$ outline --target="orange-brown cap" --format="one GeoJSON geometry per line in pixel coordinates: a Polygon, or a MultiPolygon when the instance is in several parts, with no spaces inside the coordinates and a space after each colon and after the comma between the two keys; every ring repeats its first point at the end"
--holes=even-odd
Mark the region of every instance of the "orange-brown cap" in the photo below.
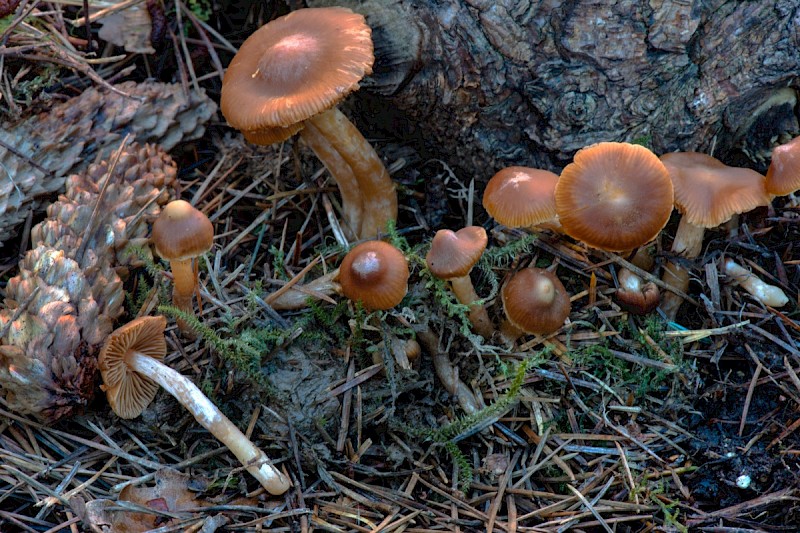
{"type": "Polygon", "coordinates": [[[499,170],[489,181],[483,195],[483,205],[487,212],[498,222],[508,227],[529,227],[556,219],[555,191],[558,175],[545,170],[515,166],[499,170]]]}
{"type": "Polygon", "coordinates": [[[660,156],[674,184],[675,205],[688,222],[698,227],[713,228],[729,220],[733,215],[743,213],[769,203],[764,176],[750,169],[727,166],[712,156],[695,152],[675,152],[660,156]]]}
{"type": "Polygon", "coordinates": [[[138,417],[155,396],[158,386],[155,382],[130,369],[126,361],[129,353],[137,352],[160,361],[165,357],[167,348],[164,333],[166,326],[166,318],[162,316],[147,316],[137,318],[114,331],[107,338],[99,354],[98,364],[103,382],[102,388],[106,393],[111,408],[120,418],[128,419],[138,417]]]}
{"type": "Polygon", "coordinates": [[[213,226],[208,217],[184,200],[174,200],[166,205],[154,223],[152,231],[152,241],[159,256],[170,261],[184,260],[196,257],[208,251],[213,243],[214,231],[213,226]]]}
{"type": "Polygon", "coordinates": [[[474,265],[478,262],[488,243],[488,238],[484,228],[477,226],[471,226],[460,229],[457,233],[447,229],[437,231],[431,243],[431,247],[426,257],[426,263],[428,268],[435,277],[445,280],[467,276],[474,265]]]}
{"type": "Polygon", "coordinates": [[[510,278],[501,291],[502,301],[507,318],[517,328],[528,333],[546,335],[560,329],[569,314],[571,305],[569,296],[564,286],[555,274],[540,268],[529,267],[519,271],[510,278]]]}
{"type": "Polygon", "coordinates": [[[766,188],[768,193],[773,196],[781,196],[790,194],[800,189],[800,136],[785,144],[775,147],[772,152],[772,158],[766,176],[766,188]]]}
{"type": "Polygon", "coordinates": [[[243,131],[243,137],[249,142],[258,145],[266,146],[287,140],[304,127],[303,123],[299,123],[284,127],[264,128],[254,131],[243,131]]]}
{"type": "Polygon", "coordinates": [[[620,306],[634,314],[641,315],[649,313],[655,309],[660,302],[660,294],[657,286],[652,282],[646,282],[641,278],[627,269],[620,269],[618,277],[619,287],[616,293],[616,297],[620,306]]]}
{"type": "Polygon", "coordinates": [[[408,289],[409,270],[407,261],[399,249],[383,241],[367,241],[356,246],[349,251],[340,265],[339,281],[343,295],[354,301],[361,301],[368,310],[390,309],[400,303],[408,289]]]}
{"type": "Polygon", "coordinates": [[[224,76],[221,97],[221,111],[231,126],[244,131],[255,132],[264,128],[286,127],[303,121],[335,105],[348,94],[359,87],[359,81],[370,73],[374,59],[371,31],[363,16],[345,8],[327,7],[301,9],[278,18],[261,27],[244,42],[230,64],[224,76]]]}
{"type": "Polygon", "coordinates": [[[624,251],[633,249],[654,239],[666,224],[673,208],[673,187],[666,169],[655,154],[643,146],[616,142],[602,142],[583,148],[577,152],[572,163],[566,166],[562,172],[556,187],[555,198],[559,221],[567,234],[593,247],[610,251],[624,251]]]}

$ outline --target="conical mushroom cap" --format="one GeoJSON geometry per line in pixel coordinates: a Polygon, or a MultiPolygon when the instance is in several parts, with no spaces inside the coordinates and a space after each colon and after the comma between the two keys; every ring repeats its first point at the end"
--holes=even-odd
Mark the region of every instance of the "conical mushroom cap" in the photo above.
{"type": "Polygon", "coordinates": [[[432,274],[438,278],[446,280],[466,276],[479,260],[487,246],[488,238],[484,228],[477,226],[470,226],[461,229],[457,232],[447,229],[437,231],[432,241],[430,249],[426,257],[426,263],[432,274]]]}
{"type": "Polygon", "coordinates": [[[624,251],[634,249],[654,239],[666,224],[673,209],[673,187],[666,169],[657,156],[645,147],[628,143],[602,142],[583,148],[577,152],[572,163],[565,167],[556,186],[555,197],[559,220],[565,232],[572,237],[592,247],[609,251],[624,251]]]}
{"type": "Polygon", "coordinates": [[[359,81],[371,72],[374,59],[370,27],[366,25],[364,17],[346,8],[329,7],[301,9],[278,18],[261,27],[246,40],[230,64],[224,76],[221,97],[221,111],[231,126],[247,132],[256,132],[264,128],[287,127],[305,120],[335,105],[348,94],[359,87],[359,81]]]}
{"type": "Polygon", "coordinates": [[[136,319],[122,326],[110,334],[100,352],[98,364],[103,382],[102,388],[106,393],[111,408],[121,418],[128,419],[138,417],[153,399],[159,387],[155,382],[129,368],[126,359],[130,353],[137,352],[160,361],[164,359],[167,349],[164,333],[167,319],[163,316],[145,316],[136,319]]]}
{"type": "Polygon", "coordinates": [[[750,169],[727,166],[712,156],[695,152],[676,152],[662,155],[661,159],[668,171],[674,186],[675,196],[675,205],[688,222],[698,227],[713,228],[727,221],[734,215],[746,212],[769,203],[764,176],[750,169]]]}
{"type": "Polygon", "coordinates": [[[483,195],[483,205],[486,210],[497,222],[511,228],[534,226],[557,218],[555,198],[555,190],[559,177],[554,173],[544,170],[525,167],[513,166],[500,170],[489,181],[483,195]]]}

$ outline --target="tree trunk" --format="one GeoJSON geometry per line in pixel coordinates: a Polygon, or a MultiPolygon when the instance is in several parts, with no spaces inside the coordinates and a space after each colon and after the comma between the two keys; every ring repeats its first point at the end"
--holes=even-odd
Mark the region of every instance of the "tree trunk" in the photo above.
{"type": "MultiPolygon", "coordinates": [[[[364,112],[361,120],[415,140],[423,155],[440,158],[483,181],[502,167],[515,164],[559,170],[579,148],[602,140],[637,141],[660,153],[678,150],[695,150],[713,154],[729,163],[761,167],[773,144],[797,135],[796,92],[800,70],[800,9],[796,0],[649,0],[537,0],[335,0],[365,14],[374,31],[376,62],[373,76],[363,84],[369,95],[356,104],[364,112]]],[[[310,5],[331,4],[326,0],[309,0],[310,5]]]]}

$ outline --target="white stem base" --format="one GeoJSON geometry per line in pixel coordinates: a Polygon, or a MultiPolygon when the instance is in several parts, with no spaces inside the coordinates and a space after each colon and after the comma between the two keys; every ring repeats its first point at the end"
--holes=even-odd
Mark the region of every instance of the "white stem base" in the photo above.
{"type": "Polygon", "coordinates": [[[237,458],[268,492],[275,495],[284,494],[292,483],[278,470],[273,466],[264,452],[258,448],[211,402],[193,382],[173,369],[154,359],[134,351],[128,355],[127,362],[132,369],[156,382],[179,401],[194,417],[207,430],[230,449],[237,458]]]}

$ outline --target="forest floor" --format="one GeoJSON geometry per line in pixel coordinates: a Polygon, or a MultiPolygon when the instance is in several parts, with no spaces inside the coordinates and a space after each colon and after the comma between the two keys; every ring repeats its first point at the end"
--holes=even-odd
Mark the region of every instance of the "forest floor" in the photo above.
{"type": "MultiPolygon", "coordinates": [[[[591,250],[559,234],[522,232],[496,225],[481,208],[480,186],[438,160],[422,160],[411,145],[371,138],[397,184],[401,208],[397,226],[387,237],[405,252],[412,270],[408,295],[395,309],[368,314],[338,295],[290,313],[270,309],[270,294],[289,283],[307,282],[337,266],[347,248],[334,238],[328,219],[340,211],[335,187],[318,161],[296,140],[270,147],[251,147],[217,115],[202,139],[185,143],[171,153],[180,166],[181,194],[213,219],[217,235],[213,249],[201,263],[202,321],[212,332],[193,341],[181,336],[171,319],[166,362],[199,385],[295,483],[284,496],[268,496],[229,452],[163,392],[139,419],[122,420],[113,414],[101,392],[83,416],[48,424],[11,412],[0,398],[0,531],[357,531],[362,532],[503,531],[797,531],[800,518],[800,364],[798,309],[800,212],[782,200],[742,216],[736,228],[707,231],[703,254],[691,264],[691,297],[673,323],[655,312],[642,317],[627,313],[614,302],[620,256],[591,250]],[[424,257],[435,229],[483,225],[491,245],[472,277],[497,326],[504,319],[498,289],[511,272],[529,264],[554,269],[572,296],[572,311],[566,325],[549,337],[525,336],[509,349],[497,337],[485,340],[470,334],[463,309],[425,267],[424,257]],[[468,417],[436,376],[429,346],[407,368],[392,352],[423,331],[431,331],[464,382],[487,407],[468,417]],[[731,257],[787,291],[791,302],[781,310],[766,307],[718,273],[721,257],[731,257]],[[238,350],[221,341],[242,340],[259,351],[238,350]]],[[[24,15],[2,18],[10,49],[0,66],[7,120],[47,109],[55,94],[73,96],[100,78],[110,81],[155,79],[201,85],[218,102],[221,67],[247,32],[225,32],[235,21],[221,19],[216,36],[203,23],[202,2],[176,16],[174,5],[153,13],[156,54],[127,54],[99,39],[106,61],[90,65],[80,29],[63,22],[78,17],[78,8],[66,3],[23,5],[24,15]],[[37,31],[71,38],[34,51],[25,47],[37,31]]],[[[128,316],[168,303],[169,283],[163,263],[128,278],[128,316]]],[[[2,248],[5,281],[16,273],[16,262],[27,246],[23,238],[2,248]]],[[[677,213],[652,248],[658,266],[666,261],[677,223],[677,213]]],[[[268,4],[247,12],[246,27],[273,16],[268,4]]]]}

